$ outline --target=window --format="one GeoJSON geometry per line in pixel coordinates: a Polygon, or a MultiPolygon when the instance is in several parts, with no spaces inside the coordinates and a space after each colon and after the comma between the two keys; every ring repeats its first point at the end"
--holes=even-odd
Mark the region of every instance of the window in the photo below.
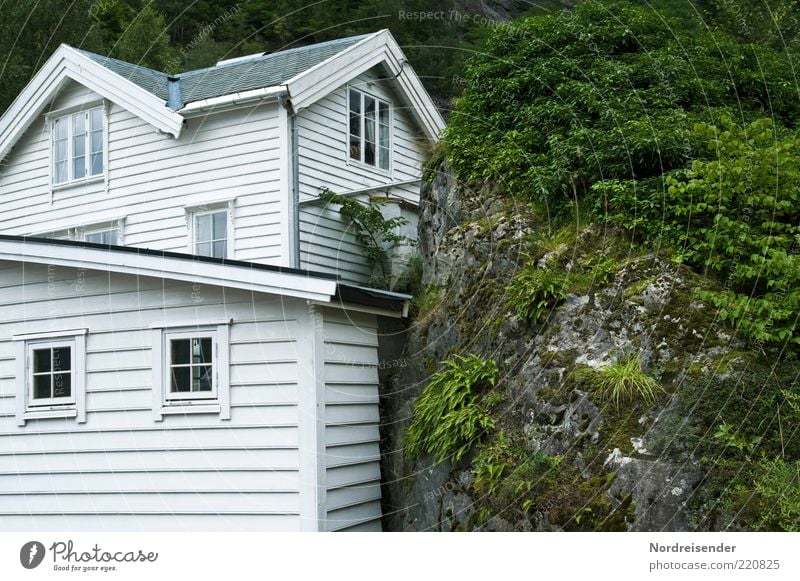
{"type": "Polygon", "coordinates": [[[213,335],[185,335],[168,335],[169,367],[168,389],[166,396],[166,400],[201,399],[211,399],[216,397],[216,385],[214,369],[214,357],[213,353],[215,345],[213,335]]]}
{"type": "Polygon", "coordinates": [[[74,341],[40,344],[30,344],[29,349],[29,360],[31,383],[29,394],[30,398],[29,403],[31,407],[66,405],[74,404],[74,392],[72,388],[73,380],[72,375],[74,368],[73,360],[75,349],[74,341]]]}
{"type": "Polygon", "coordinates": [[[17,360],[17,420],[19,425],[25,425],[26,421],[32,419],[75,417],[78,422],[85,422],[85,382],[84,373],[86,328],[68,331],[50,332],[19,335],[12,338],[18,345],[17,360]]]}
{"type": "Polygon", "coordinates": [[[153,330],[153,376],[154,418],[158,421],[162,420],[164,415],[192,413],[218,413],[221,419],[230,419],[228,355],[228,327],[230,319],[217,324],[198,326],[179,325],[162,327],[156,325],[153,330]]]}
{"type": "Polygon", "coordinates": [[[53,183],[57,185],[81,180],[104,174],[104,107],[96,107],[91,109],[57,117],[52,120],[53,157],[53,183]]]}
{"type": "Polygon", "coordinates": [[[234,231],[235,197],[228,197],[185,208],[188,237],[187,251],[191,254],[219,258],[234,258],[234,231]]]}
{"type": "Polygon", "coordinates": [[[389,105],[385,102],[354,89],[349,89],[349,159],[385,170],[390,169],[390,138],[391,126],[389,105]]]}
{"type": "Polygon", "coordinates": [[[83,241],[107,245],[123,245],[124,224],[125,218],[120,218],[85,226],[77,227],[73,227],[63,230],[46,232],[38,235],[47,238],[67,240],[83,241]]]}
{"type": "Polygon", "coordinates": [[[119,230],[116,228],[107,229],[90,231],[84,232],[84,241],[94,243],[109,245],[119,245],[119,230]]]}

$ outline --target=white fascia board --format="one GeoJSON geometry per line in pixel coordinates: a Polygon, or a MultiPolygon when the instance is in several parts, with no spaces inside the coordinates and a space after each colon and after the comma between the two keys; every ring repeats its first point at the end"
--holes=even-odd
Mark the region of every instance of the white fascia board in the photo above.
{"type": "Polygon", "coordinates": [[[0,240],[0,260],[70,267],[182,281],[298,298],[328,303],[335,294],[336,280],[291,273],[283,273],[238,265],[213,263],[195,260],[122,251],[38,242],[27,240],[0,240]]]}
{"type": "Polygon", "coordinates": [[[0,159],[6,156],[17,140],[29,127],[68,80],[73,80],[133,113],[159,130],[177,137],[180,133],[183,125],[183,117],[166,106],[166,102],[121,76],[109,70],[67,45],[61,45],[17,97],[0,120],[0,159]]]}
{"type": "Polygon", "coordinates": [[[295,77],[287,82],[292,105],[295,111],[304,109],[356,76],[379,64],[383,64],[390,73],[395,76],[394,82],[398,84],[400,91],[410,106],[413,115],[432,141],[437,141],[446,125],[441,115],[399,46],[388,30],[383,30],[372,35],[295,77]]]}
{"type": "Polygon", "coordinates": [[[252,104],[255,101],[273,99],[278,99],[279,97],[287,94],[287,88],[283,85],[278,85],[225,95],[191,102],[181,109],[180,112],[183,116],[189,117],[213,110],[213,112],[219,112],[240,106],[252,104]]]}

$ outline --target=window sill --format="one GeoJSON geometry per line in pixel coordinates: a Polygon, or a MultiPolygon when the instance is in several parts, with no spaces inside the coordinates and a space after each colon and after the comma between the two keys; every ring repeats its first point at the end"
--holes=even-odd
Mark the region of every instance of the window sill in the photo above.
{"type": "Polygon", "coordinates": [[[77,180],[55,184],[51,184],[51,188],[53,192],[64,190],[83,185],[98,183],[103,183],[105,179],[105,173],[77,180]]]}
{"type": "Polygon", "coordinates": [[[23,416],[23,420],[55,418],[77,418],[78,413],[76,408],[65,408],[63,409],[31,409],[26,411],[23,416]]]}
{"type": "Polygon", "coordinates": [[[173,404],[162,406],[160,411],[162,415],[180,415],[189,414],[212,413],[220,414],[221,410],[221,406],[217,403],[199,403],[195,404],[173,404]]]}
{"type": "Polygon", "coordinates": [[[370,165],[364,162],[359,161],[349,157],[347,159],[347,165],[360,170],[366,171],[385,176],[391,177],[392,173],[392,166],[390,161],[390,167],[385,169],[377,166],[370,165]]]}

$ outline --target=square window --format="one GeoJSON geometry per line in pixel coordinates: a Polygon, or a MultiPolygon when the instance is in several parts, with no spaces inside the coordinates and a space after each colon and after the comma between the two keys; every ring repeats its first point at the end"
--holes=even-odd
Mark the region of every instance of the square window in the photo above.
{"type": "Polygon", "coordinates": [[[104,111],[102,106],[57,117],[52,120],[52,181],[55,186],[87,179],[104,174],[104,148],[105,134],[104,111]]]}
{"type": "Polygon", "coordinates": [[[18,384],[17,417],[18,425],[25,425],[27,420],[60,417],[76,417],[78,422],[85,422],[85,342],[86,328],[77,330],[55,333],[39,333],[20,335],[11,338],[17,343],[17,370],[18,384]]]}
{"type": "Polygon", "coordinates": [[[192,413],[218,413],[221,419],[230,419],[228,353],[228,323],[202,327],[184,328],[177,327],[154,328],[153,368],[154,392],[154,420],[161,421],[164,415],[192,413]]]}

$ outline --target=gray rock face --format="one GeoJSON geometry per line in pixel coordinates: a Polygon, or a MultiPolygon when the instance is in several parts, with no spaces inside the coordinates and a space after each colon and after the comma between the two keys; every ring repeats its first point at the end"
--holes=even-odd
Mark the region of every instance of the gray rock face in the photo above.
{"type": "MultiPolygon", "coordinates": [[[[689,450],[679,458],[661,453],[665,426],[677,420],[668,396],[652,409],[635,408],[626,417],[599,399],[591,383],[577,384],[572,375],[576,368],[600,369],[628,353],[637,352],[645,370],[663,370],[664,390],[673,390],[689,366],[700,367],[739,346],[723,333],[710,334],[700,323],[710,319],[704,305],[692,299],[695,282],[689,270],[656,256],[638,256],[625,261],[601,289],[568,295],[543,323],[533,327],[514,317],[506,303],[505,288],[522,263],[536,224],[521,208],[501,204],[502,197],[491,191],[476,193],[460,186],[444,166],[432,182],[423,186],[418,240],[424,264],[423,286],[440,288],[439,301],[409,327],[405,358],[410,364],[398,372],[384,389],[382,426],[385,530],[557,530],[546,509],[521,517],[479,514],[482,499],[475,496],[469,455],[458,464],[432,464],[429,458],[412,464],[403,454],[404,431],[411,421],[414,401],[440,362],[452,354],[475,353],[495,360],[504,372],[496,388],[503,394],[502,410],[497,417],[498,429],[523,435],[527,452],[570,458],[569,465],[577,475],[576,490],[594,478],[610,481],[602,493],[613,507],[633,506],[623,525],[634,531],[686,530],[689,525],[685,507],[703,477],[689,450]]],[[[588,227],[578,238],[574,248],[559,244],[536,262],[544,269],[581,249],[582,238],[598,237],[602,234],[588,227]]]]}

